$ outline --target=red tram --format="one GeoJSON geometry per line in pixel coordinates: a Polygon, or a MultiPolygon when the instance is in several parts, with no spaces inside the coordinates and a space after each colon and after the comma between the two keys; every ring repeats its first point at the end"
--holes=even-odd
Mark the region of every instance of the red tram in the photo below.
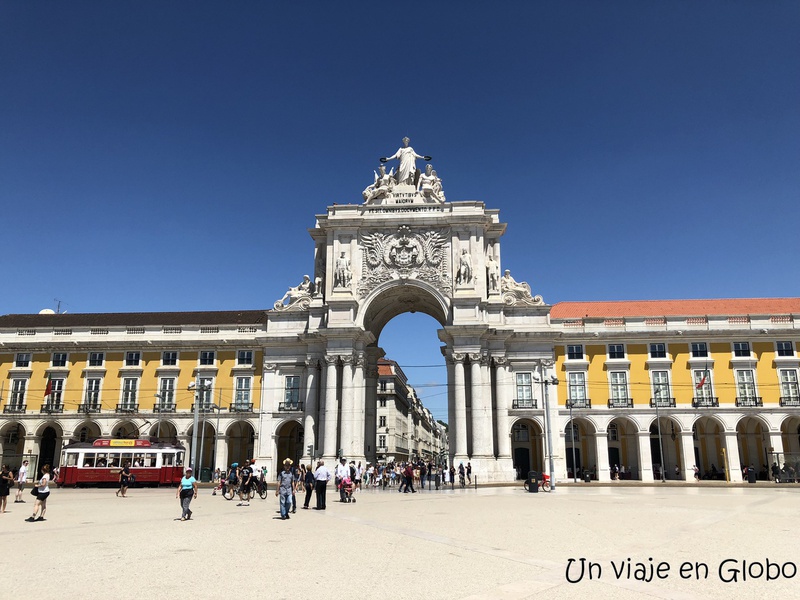
{"type": "Polygon", "coordinates": [[[135,478],[136,484],[154,485],[179,483],[183,475],[183,465],[185,449],[182,445],[163,443],[152,443],[146,440],[120,439],[98,439],[93,442],[74,442],[64,447],[57,482],[58,487],[66,485],[86,485],[113,484],[119,482],[119,475],[125,464],[129,464],[131,473],[135,478]]]}

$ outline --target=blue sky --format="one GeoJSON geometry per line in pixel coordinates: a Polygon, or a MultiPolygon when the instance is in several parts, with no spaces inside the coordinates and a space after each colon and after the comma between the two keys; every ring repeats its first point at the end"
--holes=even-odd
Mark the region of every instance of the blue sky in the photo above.
{"type": "MultiPolygon", "coordinates": [[[[551,303],[567,300],[800,296],[798,214],[800,175],[800,5],[796,2],[405,2],[401,4],[308,2],[98,2],[0,2],[0,166],[4,291],[0,313],[36,312],[60,300],[68,312],[182,311],[267,308],[313,267],[313,247],[307,231],[329,203],[359,203],[379,158],[394,152],[406,134],[418,152],[431,155],[449,200],[481,199],[510,225],[503,240],[503,266],[551,303]]],[[[402,364],[442,365],[434,320],[419,314],[396,318],[382,335],[381,345],[402,364]]],[[[443,382],[442,368],[406,369],[413,383],[443,382]]],[[[438,416],[446,414],[436,388],[423,389],[438,416]]]]}

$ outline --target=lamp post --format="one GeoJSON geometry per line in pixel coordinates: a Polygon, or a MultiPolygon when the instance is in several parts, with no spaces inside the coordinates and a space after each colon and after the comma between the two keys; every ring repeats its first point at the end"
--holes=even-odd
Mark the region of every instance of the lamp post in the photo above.
{"type": "Polygon", "coordinates": [[[548,389],[549,385],[558,385],[558,380],[554,377],[549,380],[545,378],[544,371],[545,366],[551,366],[553,361],[539,360],[538,363],[540,374],[540,382],[543,390],[543,394],[545,414],[545,424],[547,431],[546,436],[548,449],[550,477],[551,490],[555,492],[556,486],[556,479],[554,475],[554,464],[552,440],[549,404],[549,396],[548,389]]]}
{"type": "Polygon", "coordinates": [[[192,449],[190,462],[190,466],[195,469],[197,461],[197,447],[199,420],[201,391],[202,392],[211,390],[211,386],[206,384],[199,384],[199,376],[197,381],[189,383],[188,391],[195,391],[194,415],[193,424],[192,449]]]}

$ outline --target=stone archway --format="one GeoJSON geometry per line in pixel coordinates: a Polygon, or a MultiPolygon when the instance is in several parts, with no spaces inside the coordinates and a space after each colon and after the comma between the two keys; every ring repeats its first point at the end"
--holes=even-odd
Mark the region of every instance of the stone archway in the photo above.
{"type": "Polygon", "coordinates": [[[152,442],[159,443],[178,443],[178,437],[177,428],[173,422],[168,420],[159,420],[158,422],[152,425],[149,431],[149,435],[152,442]]]}
{"type": "Polygon", "coordinates": [[[240,420],[233,423],[227,428],[227,460],[228,464],[235,462],[242,464],[244,461],[254,457],[255,431],[253,427],[248,421],[240,420]]]}
{"type": "Polygon", "coordinates": [[[23,457],[26,431],[22,423],[15,421],[9,421],[0,428],[0,438],[1,442],[0,451],[0,463],[8,464],[15,472],[22,463],[23,457]]]}
{"type": "Polygon", "coordinates": [[[564,429],[564,454],[566,469],[566,477],[570,479],[582,479],[584,471],[588,470],[593,478],[597,478],[597,459],[596,428],[591,421],[583,417],[573,417],[571,428],[569,421],[564,429]]]}
{"type": "MultiPolygon", "coordinates": [[[[649,428],[651,453],[653,468],[653,476],[656,481],[661,479],[661,468],[665,479],[684,480],[683,474],[688,467],[684,466],[684,459],[682,455],[680,434],[681,430],[680,423],[671,417],[663,416],[656,420],[654,419],[649,428]]],[[[690,456],[688,465],[694,464],[694,458],[690,456]]]]}
{"type": "Polygon", "coordinates": [[[38,456],[37,472],[40,473],[43,465],[50,465],[51,469],[59,464],[60,458],[63,433],[61,426],[56,423],[46,423],[38,429],[38,445],[39,449],[38,456]]]}
{"type": "Polygon", "coordinates": [[[544,435],[542,425],[535,420],[528,418],[521,418],[513,423],[510,434],[513,464],[517,480],[525,479],[529,471],[545,471],[544,435]]]}
{"type": "Polygon", "coordinates": [[[704,416],[697,419],[692,427],[695,450],[695,463],[699,468],[702,479],[725,479],[723,451],[725,445],[723,424],[715,417],[704,416]]]}
{"type": "Polygon", "coordinates": [[[300,460],[303,455],[303,443],[304,435],[303,426],[297,421],[291,420],[283,423],[279,426],[275,434],[276,454],[277,463],[275,467],[277,470],[286,458],[293,460],[295,464],[299,464],[300,460]]]}
{"type": "Polygon", "coordinates": [[[625,417],[615,417],[607,427],[609,468],[614,471],[616,465],[619,469],[620,479],[642,479],[642,466],[640,462],[640,456],[638,426],[631,420],[625,417]]]}
{"type": "MultiPolygon", "coordinates": [[[[765,480],[769,479],[769,450],[770,446],[768,426],[761,419],[751,416],[746,416],[739,420],[736,427],[740,461],[742,466],[751,467],[755,469],[759,479],[765,480]]],[[[736,465],[731,465],[732,470],[736,465]]]]}
{"type": "Polygon", "coordinates": [[[111,436],[116,439],[135,439],[139,437],[139,428],[133,421],[120,421],[111,428],[111,436]]]}
{"type": "Polygon", "coordinates": [[[93,442],[94,440],[102,437],[102,433],[99,424],[89,419],[78,424],[73,430],[72,441],[77,442],[93,442]]]}

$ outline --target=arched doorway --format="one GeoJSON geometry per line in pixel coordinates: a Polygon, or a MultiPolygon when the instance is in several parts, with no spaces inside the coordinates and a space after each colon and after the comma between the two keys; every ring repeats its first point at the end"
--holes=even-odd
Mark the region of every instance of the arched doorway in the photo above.
{"type": "Polygon", "coordinates": [[[139,436],[139,428],[132,421],[121,421],[112,427],[112,437],[116,439],[137,439],[139,436]]]}
{"type": "MultiPolygon", "coordinates": [[[[201,421],[199,427],[197,455],[195,468],[200,481],[209,481],[214,469],[213,466],[213,459],[215,440],[215,430],[213,424],[207,421],[201,421]]],[[[192,424],[186,432],[191,444],[194,434],[194,427],[192,424]]],[[[188,456],[192,456],[194,452],[190,447],[188,450],[188,456]]]]}
{"type": "Polygon", "coordinates": [[[58,424],[47,424],[40,430],[39,451],[37,474],[40,472],[43,465],[50,465],[51,468],[57,466],[60,455],[60,442],[63,432],[58,424]]]}
{"type": "Polygon", "coordinates": [[[615,466],[619,467],[620,479],[641,479],[641,467],[639,463],[639,445],[638,426],[628,418],[618,417],[611,421],[607,427],[607,435],[609,466],[613,473],[615,466]]]}
{"type": "Polygon", "coordinates": [[[237,421],[230,425],[227,431],[228,458],[227,460],[228,464],[235,462],[241,463],[253,457],[254,457],[255,432],[251,424],[246,421],[237,421]]]}
{"type": "Polygon", "coordinates": [[[571,424],[568,422],[564,430],[564,444],[566,471],[567,478],[572,479],[582,478],[584,471],[589,470],[591,478],[597,478],[596,428],[588,419],[581,417],[574,417],[571,424]]]}
{"type": "MultiPolygon", "coordinates": [[[[768,429],[765,423],[756,417],[747,416],[739,420],[736,429],[741,465],[754,468],[760,479],[765,480],[769,479],[769,436],[768,429]]],[[[735,469],[735,464],[730,466],[735,469]]]]}
{"type": "Polygon", "coordinates": [[[725,479],[724,466],[724,460],[722,450],[724,446],[723,434],[724,428],[716,418],[704,416],[696,420],[692,428],[695,448],[695,462],[703,479],[725,479]]]}
{"type": "Polygon", "coordinates": [[[520,419],[511,426],[511,443],[513,464],[517,480],[526,479],[529,470],[545,471],[544,456],[544,439],[543,430],[539,423],[532,419],[520,419]]]}
{"type": "Polygon", "coordinates": [[[12,470],[16,471],[22,463],[24,450],[25,436],[26,432],[24,426],[18,422],[12,421],[5,424],[0,430],[0,437],[2,440],[2,456],[0,456],[0,462],[8,465],[12,470]]]}
{"type": "Polygon", "coordinates": [[[281,465],[286,458],[291,458],[297,465],[303,453],[303,427],[296,421],[287,421],[280,425],[276,432],[276,452],[277,464],[281,465]]]}
{"type": "Polygon", "coordinates": [[[169,443],[173,444],[178,443],[177,428],[171,421],[159,421],[150,428],[149,434],[151,442],[158,443],[169,443]]]}
{"type": "MultiPolygon", "coordinates": [[[[680,423],[669,417],[662,417],[655,421],[649,426],[653,476],[656,481],[661,480],[663,471],[664,479],[683,479],[681,466],[683,462],[681,454],[680,435],[680,423]]],[[[689,460],[694,460],[691,456],[689,460]]]]}
{"type": "Polygon", "coordinates": [[[83,421],[73,429],[72,442],[92,442],[96,439],[103,437],[99,425],[93,421],[83,421]]]}

